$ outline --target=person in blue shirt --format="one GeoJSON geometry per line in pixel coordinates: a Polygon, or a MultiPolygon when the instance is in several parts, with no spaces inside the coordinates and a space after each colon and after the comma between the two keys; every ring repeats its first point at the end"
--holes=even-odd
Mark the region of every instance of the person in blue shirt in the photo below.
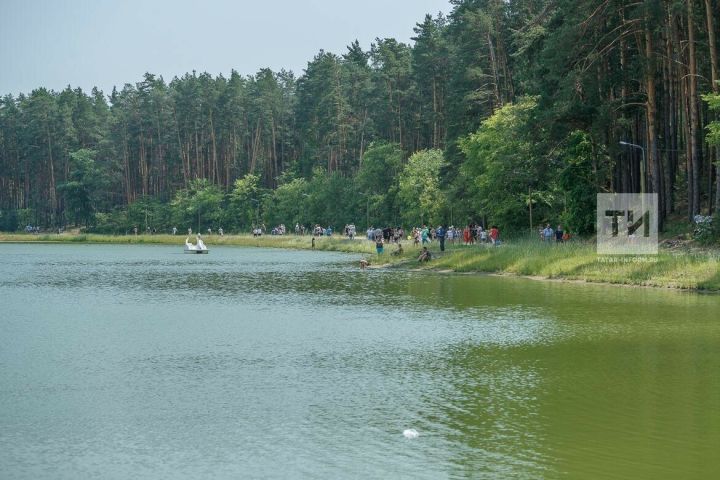
{"type": "Polygon", "coordinates": [[[445,228],[442,224],[436,231],[436,236],[439,242],[440,248],[440,252],[445,251],[445,242],[446,230],[445,228]]]}
{"type": "Polygon", "coordinates": [[[544,242],[551,242],[553,235],[554,237],[554,232],[550,225],[548,223],[543,231],[544,242]]]}

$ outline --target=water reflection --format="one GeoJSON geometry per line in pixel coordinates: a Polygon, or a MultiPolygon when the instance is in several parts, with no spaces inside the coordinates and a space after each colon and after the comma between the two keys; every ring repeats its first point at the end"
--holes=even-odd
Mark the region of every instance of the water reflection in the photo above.
{"type": "Polygon", "coordinates": [[[514,279],[371,270],[360,272],[350,256],[329,253],[215,248],[209,256],[185,256],[166,246],[1,245],[6,262],[0,264],[0,333],[0,464],[15,478],[133,477],[138,478],[213,478],[305,476],[315,478],[465,478],[708,477],[720,468],[714,454],[720,447],[720,352],[720,298],[654,290],[557,284],[514,279]],[[400,432],[416,427],[421,437],[407,441],[400,432]]]}

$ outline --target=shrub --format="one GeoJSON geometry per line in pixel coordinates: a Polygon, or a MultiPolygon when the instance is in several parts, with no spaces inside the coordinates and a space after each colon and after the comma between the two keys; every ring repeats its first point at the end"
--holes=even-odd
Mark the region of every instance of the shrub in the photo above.
{"type": "Polygon", "coordinates": [[[699,243],[706,245],[716,244],[720,243],[720,222],[718,219],[711,216],[706,216],[696,215],[694,219],[695,223],[695,227],[693,233],[693,238],[699,243]]]}

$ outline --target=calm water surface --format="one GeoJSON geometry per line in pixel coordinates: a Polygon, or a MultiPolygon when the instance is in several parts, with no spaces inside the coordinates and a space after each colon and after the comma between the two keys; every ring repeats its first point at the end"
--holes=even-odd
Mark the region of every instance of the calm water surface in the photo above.
{"type": "Polygon", "coordinates": [[[182,255],[180,247],[156,246],[38,245],[0,244],[0,479],[393,478],[719,478],[720,467],[720,297],[659,290],[547,283],[516,279],[358,270],[352,256],[328,253],[214,247],[209,255],[182,255]],[[417,428],[421,437],[410,441],[401,434],[405,428],[417,428]]]}

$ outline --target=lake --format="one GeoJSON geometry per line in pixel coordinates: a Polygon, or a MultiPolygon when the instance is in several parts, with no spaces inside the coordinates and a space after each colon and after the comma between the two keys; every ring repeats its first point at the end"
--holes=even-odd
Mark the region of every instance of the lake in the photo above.
{"type": "Polygon", "coordinates": [[[720,472],[720,296],[664,290],[533,281],[526,279],[358,269],[356,256],[326,252],[212,247],[209,255],[184,255],[180,246],[0,244],[0,479],[396,478],[713,478],[720,472]],[[414,427],[420,437],[407,440],[402,432],[414,427]]]}

